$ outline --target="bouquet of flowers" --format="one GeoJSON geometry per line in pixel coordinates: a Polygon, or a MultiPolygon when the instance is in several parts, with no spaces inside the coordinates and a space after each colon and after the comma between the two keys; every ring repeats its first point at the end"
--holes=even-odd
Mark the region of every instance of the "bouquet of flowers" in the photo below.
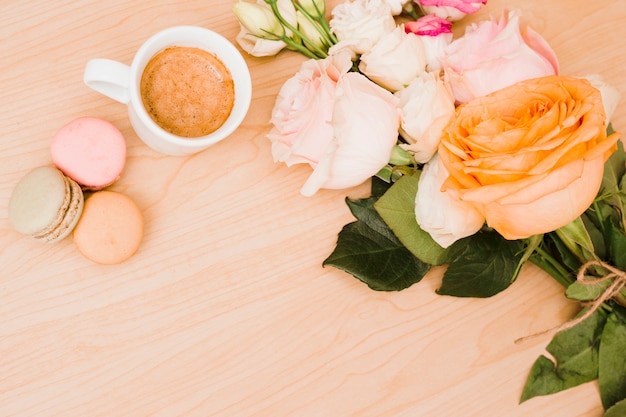
{"type": "Polygon", "coordinates": [[[438,294],[462,297],[491,297],[511,285],[526,262],[533,262],[566,287],[565,296],[581,302],[581,313],[557,329],[547,348],[553,359],[541,355],[532,367],[520,400],[555,393],[597,378],[606,417],[626,415],[626,184],[626,154],[610,122],[620,94],[598,76],[560,75],[558,60],[550,45],[524,21],[519,11],[504,11],[500,17],[473,24],[457,39],[452,32],[453,23],[480,9],[487,0],[348,0],[328,10],[323,0],[258,0],[237,2],[232,9],[242,25],[237,41],[245,51],[255,56],[274,55],[286,48],[311,58],[280,88],[271,119],[270,140],[275,161],[287,164],[309,164],[313,171],[300,191],[310,197],[322,188],[345,189],[372,179],[371,197],[346,201],[356,220],[339,232],[336,248],[323,263],[348,272],[374,290],[397,291],[419,282],[434,265],[447,265],[438,294]]]}

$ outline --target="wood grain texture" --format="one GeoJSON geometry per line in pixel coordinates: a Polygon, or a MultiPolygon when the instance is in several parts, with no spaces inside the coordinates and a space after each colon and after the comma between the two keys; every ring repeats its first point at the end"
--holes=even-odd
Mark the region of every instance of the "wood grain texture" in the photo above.
{"type": "MultiPolygon", "coordinates": [[[[270,58],[246,57],[253,79],[253,103],[243,125],[231,138],[191,158],[158,155],[140,142],[130,128],[125,107],[89,90],[81,80],[86,60],[103,56],[129,63],[139,45],[155,31],[180,23],[207,26],[234,41],[239,28],[230,10],[233,2],[211,0],[195,1],[0,0],[0,108],[2,132],[0,138],[0,416],[181,417],[233,416],[376,417],[456,416],[473,417],[600,417],[602,411],[595,382],[552,396],[517,404],[530,366],[549,341],[548,335],[516,345],[515,339],[559,324],[576,312],[576,305],[564,300],[562,288],[534,266],[526,267],[518,281],[505,292],[486,300],[457,299],[435,295],[443,269],[437,267],[423,282],[399,293],[377,293],[338,270],[320,266],[333,248],[339,229],[352,219],[343,198],[366,196],[368,184],[344,191],[322,191],[312,198],[301,197],[299,190],[310,170],[273,164],[267,138],[269,116],[280,85],[298,69],[302,57],[286,52],[270,58]],[[14,185],[31,168],[50,163],[49,140],[62,125],[83,114],[107,119],[121,129],[128,141],[128,163],[122,178],[110,188],[131,195],[145,214],[146,235],[138,254],[119,266],[98,266],[81,257],[69,239],[54,245],[40,244],[11,230],[7,220],[7,204],[14,185]]],[[[626,0],[515,0],[491,1],[472,21],[500,14],[504,8],[519,8],[533,27],[547,38],[559,56],[563,75],[600,74],[626,96],[626,0]]],[[[616,130],[626,130],[626,114],[621,105],[613,119],[616,130]]]]}

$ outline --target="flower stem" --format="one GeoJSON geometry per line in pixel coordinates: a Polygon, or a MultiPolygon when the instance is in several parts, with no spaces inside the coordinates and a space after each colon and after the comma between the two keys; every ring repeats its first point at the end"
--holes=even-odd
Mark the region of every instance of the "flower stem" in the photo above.
{"type": "Polygon", "coordinates": [[[414,20],[417,20],[420,16],[416,10],[415,5],[411,2],[410,1],[403,9],[403,13],[405,14],[414,20]]]}
{"type": "Polygon", "coordinates": [[[575,281],[574,280],[571,273],[565,268],[551,255],[541,247],[537,247],[534,254],[530,256],[530,260],[554,278],[558,282],[566,288],[575,281]]]}
{"type": "Polygon", "coordinates": [[[601,230],[603,236],[608,236],[608,232],[606,228],[606,224],[605,220],[602,215],[603,214],[600,207],[598,200],[597,199],[592,203],[593,211],[595,212],[598,223],[598,226],[601,230]]]}
{"type": "Polygon", "coordinates": [[[300,44],[285,36],[282,40],[284,42],[288,45],[288,49],[298,52],[304,55],[309,58],[314,59],[319,59],[320,57],[312,52],[301,44],[300,44]]]}
{"type": "MultiPolygon", "coordinates": [[[[283,18],[278,8],[276,0],[265,0],[270,6],[273,12],[279,21],[285,28],[290,30],[294,34],[295,34],[307,44],[310,48],[297,48],[296,50],[304,54],[309,57],[322,59],[328,56],[326,52],[319,48],[312,42],[300,31],[283,18]],[[314,54],[312,56],[303,52],[303,49],[309,50],[314,54]]],[[[285,34],[283,41],[287,43],[288,45],[293,46],[298,45],[293,40],[289,38],[285,34]],[[290,42],[286,40],[289,39],[290,42]]]]}
{"type": "Polygon", "coordinates": [[[336,37],[331,33],[330,29],[323,16],[317,18],[309,13],[297,2],[293,2],[295,8],[303,14],[306,18],[316,29],[323,39],[323,41],[326,45],[331,46],[338,42],[337,41],[336,37]]]}

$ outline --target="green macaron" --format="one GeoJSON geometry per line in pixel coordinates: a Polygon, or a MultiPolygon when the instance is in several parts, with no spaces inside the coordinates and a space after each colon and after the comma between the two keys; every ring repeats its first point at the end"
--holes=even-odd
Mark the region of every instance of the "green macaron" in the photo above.
{"type": "Polygon", "coordinates": [[[82,213],[84,202],[84,197],[80,185],[57,169],[51,166],[43,166],[35,169],[26,174],[18,183],[11,194],[8,207],[8,214],[9,220],[14,229],[23,234],[31,236],[38,240],[52,243],[61,240],[70,234],[76,225],[82,213]]]}

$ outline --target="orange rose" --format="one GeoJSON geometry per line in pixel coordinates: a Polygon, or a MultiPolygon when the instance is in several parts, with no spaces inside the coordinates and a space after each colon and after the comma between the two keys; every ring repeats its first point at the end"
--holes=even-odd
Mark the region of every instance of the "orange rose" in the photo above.
{"type": "Polygon", "coordinates": [[[442,188],[455,198],[470,204],[483,215],[488,225],[508,239],[518,239],[553,231],[573,221],[590,206],[598,192],[603,175],[604,163],[615,149],[619,134],[606,135],[605,113],[600,92],[586,80],[559,76],[550,76],[521,82],[459,106],[444,131],[439,150],[440,157],[449,174],[442,188]]]}

